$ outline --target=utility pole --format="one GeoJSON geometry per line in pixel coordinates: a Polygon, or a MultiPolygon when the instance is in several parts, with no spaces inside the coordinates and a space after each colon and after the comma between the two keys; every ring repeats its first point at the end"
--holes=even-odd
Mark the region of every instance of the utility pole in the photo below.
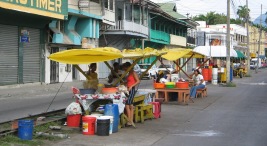
{"type": "Polygon", "coordinates": [[[230,0],[227,0],[227,29],[226,44],[227,44],[226,49],[227,47],[226,54],[226,67],[227,75],[226,74],[227,79],[226,77],[227,81],[225,82],[229,83],[230,81],[230,0]]]}
{"type": "Polygon", "coordinates": [[[260,59],[259,54],[260,56],[261,41],[262,27],[262,5],[261,3],[261,8],[260,23],[259,33],[258,48],[258,52],[257,56],[258,54],[257,59],[257,65],[255,70],[257,74],[259,67],[259,63],[260,59]]]}
{"type": "Polygon", "coordinates": [[[247,10],[246,23],[247,37],[247,54],[246,52],[247,56],[247,73],[250,74],[250,45],[249,34],[250,36],[249,29],[249,20],[248,5],[248,0],[246,0],[246,6],[247,10]]]}

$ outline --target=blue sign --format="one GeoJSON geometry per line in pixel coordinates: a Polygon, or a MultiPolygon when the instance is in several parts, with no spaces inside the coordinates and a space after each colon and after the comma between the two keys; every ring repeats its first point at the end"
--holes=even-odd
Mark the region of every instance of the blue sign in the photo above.
{"type": "Polygon", "coordinates": [[[29,42],[29,37],[27,36],[21,36],[20,38],[20,42],[29,42]]]}

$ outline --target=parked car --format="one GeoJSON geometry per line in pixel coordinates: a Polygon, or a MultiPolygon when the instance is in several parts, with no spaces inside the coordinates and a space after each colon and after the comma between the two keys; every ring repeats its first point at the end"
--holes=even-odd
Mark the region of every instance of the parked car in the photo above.
{"type": "Polygon", "coordinates": [[[256,68],[256,63],[254,62],[250,62],[250,69],[254,69],[253,70],[256,68]]]}
{"type": "Polygon", "coordinates": [[[170,71],[171,74],[174,70],[174,69],[173,65],[169,64],[168,65],[164,64],[161,64],[158,68],[158,72],[162,70],[163,71],[168,71],[166,70],[170,71]]]}
{"type": "MultiPolygon", "coordinates": [[[[156,78],[158,70],[157,69],[156,65],[152,65],[152,66],[148,71],[143,77],[144,78],[152,79],[150,78],[153,78],[151,77],[156,78]]],[[[139,64],[139,65],[141,69],[141,73],[145,72],[146,70],[151,64],[139,64]]]]}

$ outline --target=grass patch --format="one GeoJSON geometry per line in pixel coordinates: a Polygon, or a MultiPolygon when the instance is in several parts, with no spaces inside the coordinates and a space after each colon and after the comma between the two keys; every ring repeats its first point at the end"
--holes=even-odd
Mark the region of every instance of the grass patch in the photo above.
{"type": "Polygon", "coordinates": [[[232,82],[228,82],[230,83],[226,83],[225,87],[236,87],[236,84],[232,82]]]}
{"type": "Polygon", "coordinates": [[[28,140],[22,140],[15,135],[7,135],[7,136],[0,138],[0,146],[15,146],[13,145],[20,146],[39,146],[43,144],[43,142],[42,141],[38,139],[28,140]]]}
{"type": "Polygon", "coordinates": [[[58,121],[59,122],[53,122],[35,126],[33,130],[33,139],[31,140],[22,140],[15,134],[9,134],[3,137],[0,137],[0,146],[37,146],[41,146],[48,142],[53,142],[62,140],[63,138],[55,136],[52,136],[36,135],[36,132],[55,133],[59,133],[66,134],[74,132],[71,130],[63,130],[65,129],[58,130],[52,131],[54,130],[50,130],[49,126],[61,126],[62,128],[62,122],[58,121]]]}

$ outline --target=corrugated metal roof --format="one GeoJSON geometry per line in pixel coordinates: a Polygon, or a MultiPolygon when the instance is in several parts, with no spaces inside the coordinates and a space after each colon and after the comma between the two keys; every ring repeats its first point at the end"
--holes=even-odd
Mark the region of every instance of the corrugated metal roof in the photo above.
{"type": "Polygon", "coordinates": [[[173,10],[176,9],[176,4],[174,3],[157,3],[159,4],[161,9],[165,12],[172,16],[173,17],[178,19],[182,19],[187,18],[181,14],[180,14],[176,11],[173,10]]]}

